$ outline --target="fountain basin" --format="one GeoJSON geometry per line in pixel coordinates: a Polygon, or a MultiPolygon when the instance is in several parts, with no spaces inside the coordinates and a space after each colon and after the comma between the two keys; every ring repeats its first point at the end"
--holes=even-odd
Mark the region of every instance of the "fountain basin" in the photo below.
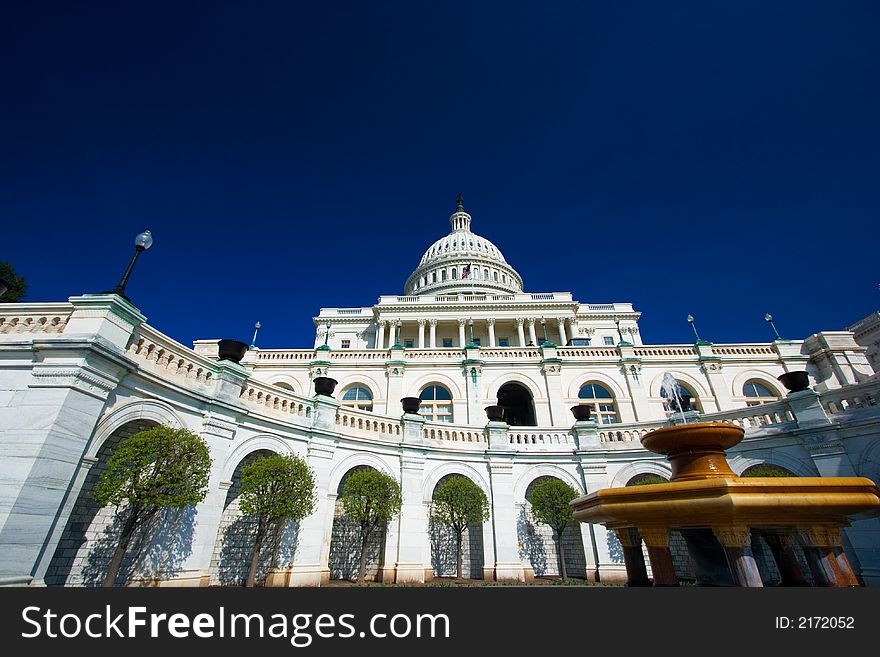
{"type": "Polygon", "coordinates": [[[672,468],[671,482],[711,478],[736,478],[735,474],[730,468],[725,457],[725,451],[739,443],[743,438],[744,430],[737,425],[717,422],[687,424],[653,430],[641,438],[642,445],[651,452],[666,455],[672,468]]]}

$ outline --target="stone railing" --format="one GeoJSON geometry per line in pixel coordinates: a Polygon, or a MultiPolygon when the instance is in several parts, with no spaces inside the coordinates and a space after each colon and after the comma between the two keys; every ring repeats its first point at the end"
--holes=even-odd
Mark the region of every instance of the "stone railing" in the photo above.
{"type": "Polygon", "coordinates": [[[619,355],[616,349],[612,348],[592,347],[559,347],[556,354],[561,358],[593,359],[608,358],[618,359],[619,355]]]}
{"type": "Polygon", "coordinates": [[[313,400],[299,396],[280,387],[250,378],[242,390],[241,396],[242,400],[260,407],[264,410],[269,410],[278,415],[300,418],[311,422],[314,412],[314,404],[313,400]]]}
{"type": "Polygon", "coordinates": [[[511,427],[508,431],[509,442],[516,449],[535,449],[539,450],[556,449],[563,450],[576,448],[576,442],[575,437],[571,431],[558,428],[539,428],[511,427]]]}
{"type": "Polygon", "coordinates": [[[681,345],[669,345],[667,346],[651,346],[647,347],[643,346],[633,348],[635,357],[645,358],[660,357],[660,358],[677,357],[694,357],[698,356],[695,346],[681,345]]]}
{"type": "MultiPolygon", "coordinates": [[[[452,302],[471,303],[484,303],[488,301],[528,302],[545,301],[569,302],[573,301],[571,293],[567,292],[556,292],[552,293],[527,293],[505,294],[475,294],[471,295],[458,293],[433,295],[429,294],[424,295],[394,296],[382,295],[379,299],[379,305],[448,303],[452,302]]],[[[609,304],[590,306],[590,310],[615,310],[616,306],[609,304]]],[[[322,314],[335,314],[341,309],[323,309],[322,314]]]]}
{"type": "Polygon", "coordinates": [[[764,344],[718,345],[712,345],[712,351],[715,355],[732,357],[743,356],[747,357],[762,356],[771,356],[775,358],[779,356],[773,345],[764,344]]]}
{"type": "Polygon", "coordinates": [[[315,350],[298,349],[300,350],[260,350],[256,351],[256,361],[310,361],[315,359],[315,350]]]}
{"type": "Polygon", "coordinates": [[[426,423],[423,427],[423,436],[426,442],[462,448],[485,449],[488,444],[484,429],[480,427],[476,427],[441,423],[426,423]]]}
{"type": "Polygon", "coordinates": [[[376,415],[370,412],[348,407],[341,406],[337,410],[335,421],[338,430],[346,433],[351,432],[357,435],[384,440],[391,440],[400,441],[402,436],[401,421],[388,416],[376,415]]]}
{"type": "Polygon", "coordinates": [[[57,334],[62,333],[73,311],[72,303],[11,303],[9,304],[0,304],[0,336],[7,335],[34,334],[57,334]]]}
{"type": "MultiPolygon", "coordinates": [[[[389,358],[389,350],[342,350],[339,349],[324,353],[317,358],[319,359],[333,361],[350,361],[354,360],[359,361],[366,360],[383,361],[389,358]]],[[[315,352],[312,352],[315,359],[315,352]]]]}
{"type": "Polygon", "coordinates": [[[404,353],[403,360],[451,360],[456,361],[463,359],[463,350],[459,348],[421,349],[417,349],[407,348],[404,353]]]}
{"type": "Polygon", "coordinates": [[[599,425],[598,430],[598,438],[601,443],[614,443],[640,441],[642,437],[650,431],[666,425],[665,421],[651,421],[653,422],[629,423],[611,424],[599,425]]]}
{"type": "Polygon", "coordinates": [[[697,421],[702,422],[723,422],[735,424],[747,430],[751,428],[766,427],[785,424],[795,421],[795,417],[785,399],[775,402],[709,414],[700,415],[697,421]]]}
{"type": "Polygon", "coordinates": [[[518,359],[538,359],[542,356],[540,350],[536,348],[522,347],[518,348],[514,347],[491,347],[480,350],[480,357],[486,359],[505,359],[509,360],[518,359]]]}
{"type": "Polygon", "coordinates": [[[127,349],[127,354],[139,363],[139,366],[169,380],[189,384],[195,383],[210,387],[214,384],[216,369],[216,362],[200,355],[146,324],[142,324],[132,334],[127,349]]]}
{"type": "Polygon", "coordinates": [[[828,415],[838,415],[846,412],[873,407],[880,408],[880,380],[857,385],[852,385],[820,393],[820,402],[828,415]]]}

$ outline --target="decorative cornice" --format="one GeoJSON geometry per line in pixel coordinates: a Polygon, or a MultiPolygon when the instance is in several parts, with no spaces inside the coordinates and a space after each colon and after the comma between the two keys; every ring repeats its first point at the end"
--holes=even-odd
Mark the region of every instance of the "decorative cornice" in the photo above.
{"type": "Polygon", "coordinates": [[[76,389],[101,399],[105,400],[111,391],[115,390],[118,384],[118,380],[91,368],[73,367],[35,367],[32,371],[32,381],[28,386],[32,388],[49,388],[54,387],[63,388],[67,387],[76,389]]]}

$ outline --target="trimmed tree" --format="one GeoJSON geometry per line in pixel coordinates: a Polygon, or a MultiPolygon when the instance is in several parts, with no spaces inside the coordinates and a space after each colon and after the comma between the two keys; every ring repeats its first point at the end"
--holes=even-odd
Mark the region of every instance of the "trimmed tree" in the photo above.
{"type": "Polygon", "coordinates": [[[538,523],[550,526],[555,531],[555,538],[556,550],[560,573],[563,580],[567,580],[567,575],[564,546],[562,536],[567,525],[574,522],[570,502],[579,496],[578,492],[568,484],[556,478],[548,477],[536,482],[533,487],[530,499],[532,515],[538,523]]]}
{"type": "Polygon", "coordinates": [[[467,477],[455,474],[445,477],[438,485],[433,496],[433,515],[438,522],[449,527],[456,533],[456,579],[462,579],[462,550],[463,534],[469,525],[483,522],[489,518],[489,505],[488,500],[483,490],[467,477]]]}
{"type": "Polygon", "coordinates": [[[255,460],[242,469],[239,507],[243,514],[257,518],[257,526],[246,584],[247,588],[254,586],[259,558],[266,538],[271,534],[277,534],[286,522],[291,520],[300,521],[312,513],[316,502],[314,474],[302,458],[295,455],[272,454],[255,460]]]}
{"type": "Polygon", "coordinates": [[[371,468],[361,468],[350,472],[345,479],[340,496],[345,516],[360,525],[360,560],[357,582],[363,583],[366,572],[367,545],[371,537],[380,526],[394,518],[400,511],[402,500],[401,484],[392,477],[371,468]]]}
{"type": "Polygon", "coordinates": [[[132,538],[137,530],[150,524],[160,511],[166,508],[180,509],[201,502],[206,495],[211,462],[208,447],[202,438],[185,429],[176,429],[166,426],[158,426],[135,434],[121,442],[108,461],[107,467],[96,486],[92,496],[100,506],[116,505],[118,517],[125,512],[118,543],[110,562],[103,584],[106,588],[114,586],[122,563],[132,538]]]}
{"type": "Polygon", "coordinates": [[[16,275],[14,270],[11,264],[7,262],[0,262],[0,279],[4,280],[8,285],[8,289],[4,293],[0,294],[0,303],[4,303],[17,302],[26,295],[27,283],[25,278],[16,275]]]}

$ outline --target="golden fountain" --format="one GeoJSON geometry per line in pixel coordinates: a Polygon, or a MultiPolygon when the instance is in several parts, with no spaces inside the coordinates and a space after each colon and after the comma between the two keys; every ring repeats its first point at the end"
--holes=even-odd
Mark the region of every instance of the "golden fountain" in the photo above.
{"type": "Polygon", "coordinates": [[[599,490],[572,502],[575,520],[602,524],[616,532],[623,548],[628,586],[650,586],[641,546],[644,539],[652,569],[654,586],[678,586],[669,545],[669,531],[676,528],[684,536],[699,585],[763,586],[750,546],[753,530],[765,538],[779,569],[781,585],[806,586],[797,552],[800,545],[814,583],[820,586],[856,586],[860,584],[841,546],[840,528],[849,525],[850,518],[880,516],[880,488],[867,478],[788,477],[740,478],[729,467],[724,452],[742,441],[744,430],[736,424],[705,422],[666,427],[646,434],[641,441],[648,450],[666,455],[673,472],[669,483],[599,490]]]}

